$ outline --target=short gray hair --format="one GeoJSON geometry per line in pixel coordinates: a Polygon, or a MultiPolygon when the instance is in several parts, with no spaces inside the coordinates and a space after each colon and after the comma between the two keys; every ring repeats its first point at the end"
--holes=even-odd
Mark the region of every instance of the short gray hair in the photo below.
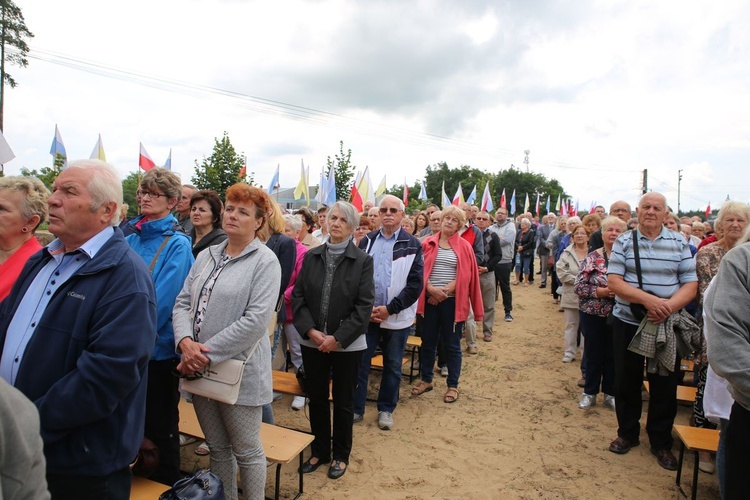
{"type": "Polygon", "coordinates": [[[722,224],[724,220],[728,215],[743,216],[750,227],[750,205],[736,201],[728,201],[723,204],[717,215],[716,224],[722,224]]]}
{"type": "Polygon", "coordinates": [[[106,162],[95,159],[85,159],[83,160],[76,160],[68,163],[68,168],[74,168],[89,169],[94,171],[88,186],[89,192],[92,198],[91,211],[94,212],[107,203],[112,202],[116,204],[112,217],[109,224],[116,227],[120,221],[120,208],[123,202],[122,182],[114,166],[106,162]]]}
{"type": "Polygon", "coordinates": [[[360,215],[354,206],[348,202],[340,201],[336,201],[329,209],[326,215],[326,219],[329,224],[333,211],[337,209],[342,213],[346,222],[353,232],[359,225],[359,221],[360,215]]]}
{"type": "Polygon", "coordinates": [[[524,217],[524,218],[521,219],[520,224],[522,226],[527,225],[525,226],[531,227],[531,223],[529,219],[524,217]]]}
{"type": "Polygon", "coordinates": [[[398,202],[398,206],[401,211],[405,211],[405,206],[402,200],[397,197],[396,196],[387,194],[388,195],[384,195],[380,202],[378,206],[382,206],[383,202],[387,200],[392,199],[398,202]]]}
{"type": "Polygon", "coordinates": [[[285,214],[283,217],[286,224],[291,227],[293,231],[297,232],[301,230],[302,226],[302,220],[295,215],[289,214],[285,214]]]}

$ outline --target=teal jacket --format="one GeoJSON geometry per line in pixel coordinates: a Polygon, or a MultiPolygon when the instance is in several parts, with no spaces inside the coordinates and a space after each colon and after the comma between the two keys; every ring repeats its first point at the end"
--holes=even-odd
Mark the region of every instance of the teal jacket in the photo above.
{"type": "Polygon", "coordinates": [[[172,323],[172,312],[175,301],[194,262],[190,238],[178,228],[176,219],[171,214],[164,218],[146,222],[139,229],[137,226],[144,216],[140,216],[130,221],[127,226],[134,232],[126,237],[126,241],[135,252],[144,259],[146,266],[150,265],[157,251],[167,236],[172,236],[160,253],[151,274],[156,292],[157,306],[157,340],[152,359],[158,361],[177,357],[174,344],[174,333],[172,323]]]}

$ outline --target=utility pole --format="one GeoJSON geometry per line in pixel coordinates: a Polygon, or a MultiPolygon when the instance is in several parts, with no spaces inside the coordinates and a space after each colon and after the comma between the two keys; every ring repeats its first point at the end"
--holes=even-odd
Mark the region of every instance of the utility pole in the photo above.
{"type": "Polygon", "coordinates": [[[524,162],[526,166],[526,172],[529,173],[529,159],[530,149],[529,151],[528,149],[524,151],[525,155],[524,162]]]}
{"type": "Polygon", "coordinates": [[[644,168],[643,172],[642,189],[642,194],[646,194],[648,191],[648,170],[644,168]]]}
{"type": "Polygon", "coordinates": [[[683,170],[681,169],[679,170],[678,171],[678,191],[677,210],[677,214],[679,218],[680,212],[681,192],[681,186],[682,174],[683,170]]]}

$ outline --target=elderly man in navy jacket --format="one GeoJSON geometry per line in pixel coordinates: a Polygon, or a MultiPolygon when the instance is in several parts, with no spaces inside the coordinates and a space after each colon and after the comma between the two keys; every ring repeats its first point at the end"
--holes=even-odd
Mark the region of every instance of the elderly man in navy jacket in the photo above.
{"type": "Polygon", "coordinates": [[[363,420],[371,360],[377,346],[381,345],[383,356],[383,370],[377,404],[378,412],[378,425],[383,430],[390,430],[394,424],[392,415],[398,402],[402,360],[408,335],[416,315],[417,302],[423,286],[423,257],[421,244],[417,238],[400,228],[405,214],[405,206],[401,200],[391,195],[385,195],[379,204],[381,228],[368,234],[360,243],[360,248],[372,256],[374,263],[375,300],[366,336],[367,348],[362,356],[354,402],[354,422],[363,420]]]}
{"type": "Polygon", "coordinates": [[[148,270],[142,259],[130,249],[117,226],[122,198],[121,182],[113,166],[97,160],[72,161],[55,181],[49,203],[50,230],[58,238],[29,260],[10,294],[0,308],[0,375],[31,399],[39,410],[49,489],[53,499],[129,499],[132,479],[129,465],[137,454],[143,435],[148,360],[156,341],[156,313],[155,294],[148,270]]]}

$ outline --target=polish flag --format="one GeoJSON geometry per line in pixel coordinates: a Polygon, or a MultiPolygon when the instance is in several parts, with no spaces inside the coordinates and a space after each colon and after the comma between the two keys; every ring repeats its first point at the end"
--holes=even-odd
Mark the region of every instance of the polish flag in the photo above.
{"type": "Polygon", "coordinates": [[[362,212],[363,208],[363,201],[361,196],[357,188],[357,184],[355,181],[352,186],[351,193],[351,198],[350,203],[359,211],[357,212],[362,212]]]}
{"type": "Polygon", "coordinates": [[[407,183],[405,178],[404,182],[403,195],[403,201],[404,205],[408,205],[408,196],[409,192],[407,183]]]}
{"type": "Polygon", "coordinates": [[[155,163],[149,155],[145,149],[142,143],[140,143],[139,165],[144,171],[148,171],[155,167],[155,163]]]}
{"type": "Polygon", "coordinates": [[[507,210],[507,204],[506,200],[505,189],[503,189],[500,200],[499,204],[500,208],[506,208],[507,210]]]}

